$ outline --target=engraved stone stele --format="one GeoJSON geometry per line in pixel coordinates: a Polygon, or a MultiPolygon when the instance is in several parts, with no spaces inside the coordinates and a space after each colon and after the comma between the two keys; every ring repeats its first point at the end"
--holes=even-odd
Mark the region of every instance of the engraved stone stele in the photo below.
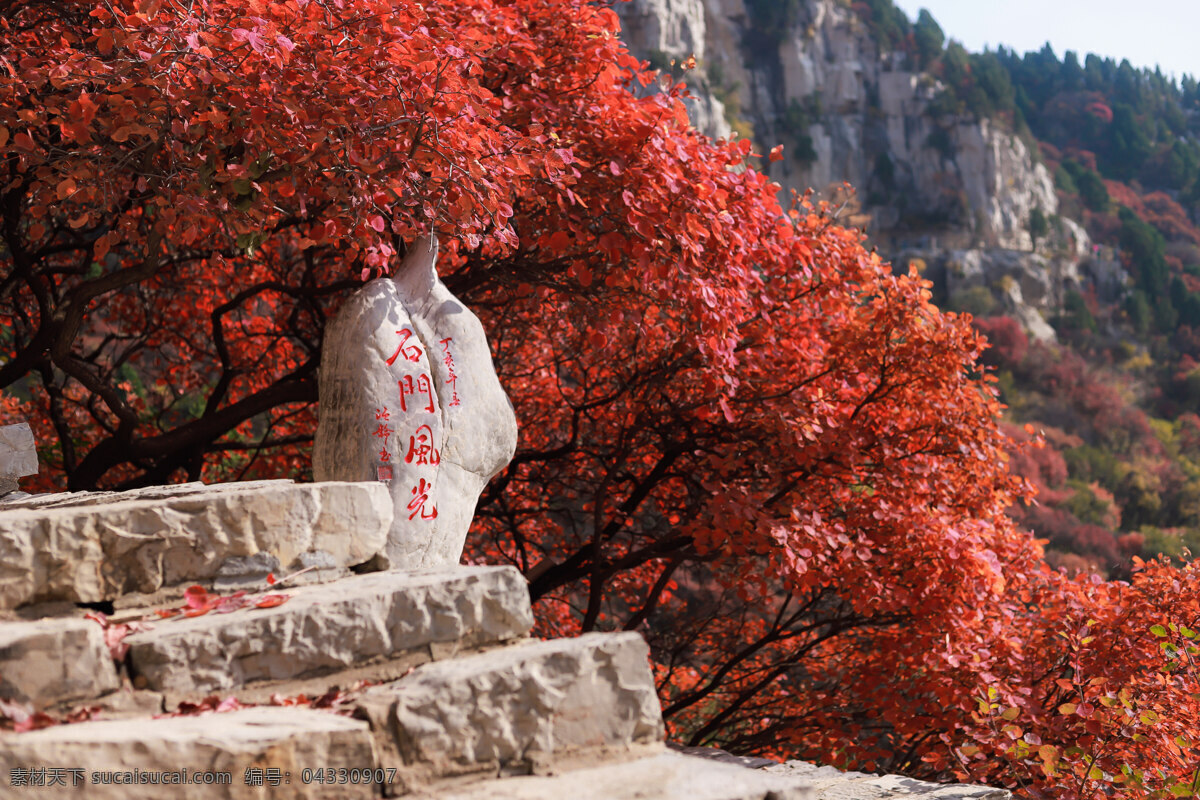
{"type": "Polygon", "coordinates": [[[410,569],[458,564],[479,495],[486,483],[510,461],[515,451],[517,431],[515,413],[495,373],[482,324],[441,282],[436,273],[437,239],[425,236],[414,242],[394,278],[374,279],[352,295],[326,329],[319,378],[319,418],[314,447],[314,478],[318,481],[387,481],[396,510],[385,551],[390,567],[410,569]]]}

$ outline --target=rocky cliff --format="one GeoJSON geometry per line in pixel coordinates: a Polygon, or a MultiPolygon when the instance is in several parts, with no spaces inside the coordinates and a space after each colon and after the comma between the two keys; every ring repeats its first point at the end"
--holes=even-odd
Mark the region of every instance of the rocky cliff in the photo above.
{"type": "Polygon", "coordinates": [[[943,268],[930,277],[948,276],[941,288],[948,299],[959,291],[982,285],[993,290],[1039,339],[1054,338],[1048,323],[1066,291],[1082,288],[1101,273],[1119,293],[1125,279],[1107,264],[1092,263],[1092,244],[1080,225],[1059,216],[1053,177],[1030,149],[1035,146],[1000,122],[968,115],[938,114],[933,103],[942,87],[932,75],[910,69],[908,56],[884,50],[860,17],[841,0],[793,0],[775,3],[750,0],[634,0],[617,4],[627,43],[636,55],[661,68],[694,54],[698,68],[685,76],[695,96],[691,104],[694,126],[716,139],[735,133],[751,136],[762,152],[779,143],[785,144],[785,159],[764,166],[785,191],[812,188],[829,198],[847,181],[854,187],[871,240],[897,262],[916,257],[943,268]],[[1035,243],[1030,233],[1030,218],[1038,212],[1051,222],[1049,232],[1035,243]],[[964,265],[960,280],[946,262],[964,265]]]}

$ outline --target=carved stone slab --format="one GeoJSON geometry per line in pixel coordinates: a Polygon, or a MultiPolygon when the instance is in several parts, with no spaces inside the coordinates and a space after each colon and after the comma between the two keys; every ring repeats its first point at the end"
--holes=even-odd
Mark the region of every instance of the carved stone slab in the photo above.
{"type": "Polygon", "coordinates": [[[510,461],[515,450],[517,431],[514,411],[496,375],[481,322],[437,279],[436,267],[437,244],[435,239],[417,240],[394,278],[371,281],[349,298],[326,330],[319,379],[319,419],[314,448],[314,476],[317,481],[385,481],[396,508],[385,552],[392,567],[410,569],[458,564],[480,492],[489,480],[510,461]]]}

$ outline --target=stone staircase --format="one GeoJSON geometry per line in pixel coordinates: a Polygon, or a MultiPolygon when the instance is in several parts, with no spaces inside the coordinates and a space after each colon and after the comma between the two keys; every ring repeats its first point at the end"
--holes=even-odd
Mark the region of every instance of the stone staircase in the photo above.
{"type": "Polygon", "coordinates": [[[263,482],[215,486],[189,484],[130,492],[29,496],[0,505],[0,698],[9,717],[27,716],[23,732],[0,732],[0,798],[371,798],[399,796],[478,800],[685,798],[689,800],[865,800],[888,797],[1003,800],[1009,793],[982,787],[938,786],[896,777],[844,773],[797,762],[785,764],[668,748],[644,642],[636,633],[589,634],[573,639],[542,641],[528,638],[533,622],[524,578],[511,567],[466,566],[412,573],[380,569],[393,506],[382,484],[263,482]]]}

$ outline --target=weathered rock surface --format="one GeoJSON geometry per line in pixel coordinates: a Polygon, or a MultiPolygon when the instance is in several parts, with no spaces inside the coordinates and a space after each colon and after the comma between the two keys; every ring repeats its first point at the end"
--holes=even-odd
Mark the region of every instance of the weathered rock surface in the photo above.
{"type": "Polygon", "coordinates": [[[518,571],[510,567],[457,567],[424,573],[381,572],[352,577],[296,591],[287,603],[270,609],[248,608],[230,613],[171,619],[156,623],[154,629],[128,636],[130,670],[146,687],[176,696],[225,691],[259,681],[277,681],[308,677],[415,654],[417,662],[449,656],[458,650],[526,636],[533,623],[526,583],[518,571]]]}
{"type": "Polygon", "coordinates": [[[669,748],[684,755],[758,771],[812,787],[814,800],[874,800],[895,797],[915,797],[930,800],[1010,800],[1011,792],[981,786],[934,784],[896,775],[881,776],[856,772],[845,772],[832,767],[822,767],[802,761],[779,762],[761,758],[738,756],[717,748],[693,747],[669,744],[669,748]]]}
{"type": "Polygon", "coordinates": [[[996,248],[925,252],[917,254],[929,265],[925,275],[943,288],[951,308],[958,307],[956,299],[973,290],[984,290],[995,301],[996,311],[1009,315],[1018,321],[1031,337],[1039,341],[1056,341],[1056,333],[1047,321],[1062,309],[1066,292],[1080,288],[1084,282],[1074,259],[1049,257],[1039,253],[996,248]]]}
{"type": "Polygon", "coordinates": [[[1094,290],[1102,302],[1115,303],[1132,281],[1108,248],[1097,248],[1094,254],[1084,231],[1073,231],[1074,223],[1064,220],[1054,247],[1044,252],[1021,251],[1001,248],[954,250],[904,250],[896,260],[902,265],[918,259],[927,265],[923,275],[943,290],[950,307],[958,308],[957,299],[969,292],[983,290],[994,300],[995,311],[1015,318],[1034,339],[1053,342],[1057,335],[1048,322],[1062,312],[1069,293],[1094,290]],[[1087,243],[1088,256],[1078,256],[1075,242],[1087,243]]]}
{"type": "MultiPolygon", "coordinates": [[[[614,7],[622,19],[622,38],[640,58],[696,56],[700,67],[686,77],[696,96],[689,110],[709,108],[712,95],[737,96],[740,114],[752,122],[758,145],[767,149],[782,141],[787,153],[799,152],[797,137],[808,137],[811,159],[788,158],[763,167],[785,190],[836,187],[848,180],[874,208],[873,235],[886,229],[950,223],[969,232],[958,248],[971,243],[1030,250],[1028,219],[1034,207],[1051,216],[1058,208],[1052,178],[1020,138],[986,120],[931,116],[927,106],[941,89],[933,78],[907,69],[903,58],[883,51],[852,9],[835,0],[806,0],[794,7],[795,25],[763,38],[761,22],[743,0],[639,0],[614,7]]],[[[703,115],[692,122],[712,134],[712,123],[703,115]]]]}
{"type": "Polygon", "coordinates": [[[386,480],[396,509],[385,553],[392,567],[411,569],[458,564],[479,495],[488,480],[510,462],[516,446],[516,416],[497,378],[481,323],[439,280],[436,271],[437,240],[418,239],[394,278],[373,280],[349,298],[326,330],[319,382],[319,420],[314,447],[314,475],[317,480],[386,480]]]}
{"type": "Polygon", "coordinates": [[[595,634],[570,639],[545,641],[424,665],[396,683],[372,689],[359,701],[359,713],[371,720],[373,730],[389,732],[379,743],[384,766],[403,765],[412,786],[433,778],[479,772],[526,772],[536,763],[583,752],[623,748],[662,741],[663,725],[643,639],[635,633],[595,634]]]}
{"type": "Polygon", "coordinates": [[[6,504],[5,510],[20,508],[31,509],[39,508],[43,509],[82,506],[96,506],[132,500],[150,500],[200,494],[208,492],[229,492],[231,486],[236,486],[237,492],[272,486],[291,486],[295,482],[285,479],[264,480],[235,483],[206,484],[199,482],[151,486],[123,491],[85,491],[35,494],[6,504]]]}
{"type": "MultiPolygon", "coordinates": [[[[706,63],[706,12],[703,0],[633,0],[613,6],[622,18],[623,37],[633,52],[651,60],[655,68],[667,67],[666,60],[674,59],[680,64],[693,54],[700,66],[706,63]]],[[[713,94],[710,82],[702,69],[685,77],[698,84],[692,96],[684,99],[691,123],[696,129],[713,138],[729,137],[732,131],[724,103],[713,94]]]]}
{"type": "Polygon", "coordinates": [[[684,745],[668,741],[667,747],[676,752],[686,755],[754,769],[781,764],[782,762],[751,756],[738,756],[718,748],[684,745]]]}
{"type": "Polygon", "coordinates": [[[464,790],[436,795],[444,800],[623,800],[795,800],[819,800],[804,780],[665,751],[659,755],[547,776],[521,776],[483,783],[464,790]]]}
{"type": "MultiPolygon", "coordinates": [[[[885,51],[850,3],[839,0],[802,0],[788,5],[789,26],[777,30],[761,16],[764,6],[739,0],[634,0],[614,6],[622,21],[622,37],[634,54],[664,68],[667,56],[681,60],[694,53],[698,66],[684,76],[695,97],[687,102],[694,126],[711,135],[721,135],[711,118],[714,107],[734,111],[742,134],[751,129],[761,153],[783,143],[784,160],[760,165],[782,187],[781,198],[812,188],[827,199],[841,193],[844,181],[856,188],[860,214],[849,208],[848,222],[864,226],[885,255],[896,259],[905,250],[933,251],[995,249],[1031,254],[1035,244],[1028,229],[1035,210],[1051,220],[1051,233],[1036,243],[1053,295],[1061,298],[1077,277],[1080,287],[1119,295],[1124,285],[1104,262],[1088,268],[1091,242],[1078,222],[1057,216],[1058,202],[1051,174],[1025,140],[995,120],[939,111],[933,102],[945,88],[934,75],[919,72],[902,53],[885,51]]],[[[1036,339],[1052,340],[1051,315],[1024,279],[1018,288],[993,289],[997,299],[1036,339]]]]}
{"type": "Polygon", "coordinates": [[[615,8],[622,20],[622,37],[634,52],[648,54],[660,53],[665,56],[683,59],[693,54],[701,64],[706,58],[706,26],[704,0],[632,0],[619,8],[615,8]]]}
{"type": "Polygon", "coordinates": [[[370,560],[385,544],[393,510],[385,488],[375,483],[298,484],[274,482],[258,485],[231,484],[152,499],[105,500],[98,505],[77,503],[57,508],[14,508],[0,513],[0,609],[47,601],[96,602],[135,592],[150,593],[165,585],[212,579],[228,559],[268,552],[288,566],[307,553],[327,553],[337,565],[350,566],[370,560]]]}
{"type": "Polygon", "coordinates": [[[10,425],[0,426],[0,495],[10,494],[18,489],[18,478],[38,473],[37,455],[32,430],[26,422],[10,425]]]}
{"type": "Polygon", "coordinates": [[[803,779],[813,785],[816,800],[881,800],[885,798],[910,797],[916,800],[1011,800],[1010,791],[981,786],[934,784],[896,775],[879,776],[855,772],[844,772],[832,767],[819,767],[803,761],[789,761],[783,764],[765,768],[761,771],[777,776],[803,779]]]}
{"type": "Polygon", "coordinates": [[[128,800],[132,798],[182,798],[188,800],[260,798],[378,798],[380,789],[374,784],[339,782],[332,786],[304,779],[304,769],[361,770],[374,766],[373,743],[365,723],[335,714],[300,708],[257,707],[230,712],[200,716],[131,721],[99,721],[57,726],[21,734],[0,734],[0,758],[5,774],[0,777],[4,797],[77,797],[92,800],[128,800]],[[52,790],[44,786],[22,788],[13,781],[14,770],[39,770],[45,782],[48,770],[57,770],[63,784],[52,790]],[[161,782],[164,770],[189,782],[165,787],[148,785],[151,774],[161,782]],[[110,784],[114,772],[133,783],[110,784]],[[267,770],[278,770],[278,785],[272,785],[267,770]],[[81,777],[79,785],[72,786],[76,775],[81,777]],[[217,784],[209,782],[216,772],[217,784]]]}
{"type": "Polygon", "coordinates": [[[0,697],[30,703],[37,709],[43,709],[57,703],[92,699],[116,690],[119,686],[118,677],[100,626],[91,620],[69,619],[52,619],[34,621],[0,622],[0,697]]]}

